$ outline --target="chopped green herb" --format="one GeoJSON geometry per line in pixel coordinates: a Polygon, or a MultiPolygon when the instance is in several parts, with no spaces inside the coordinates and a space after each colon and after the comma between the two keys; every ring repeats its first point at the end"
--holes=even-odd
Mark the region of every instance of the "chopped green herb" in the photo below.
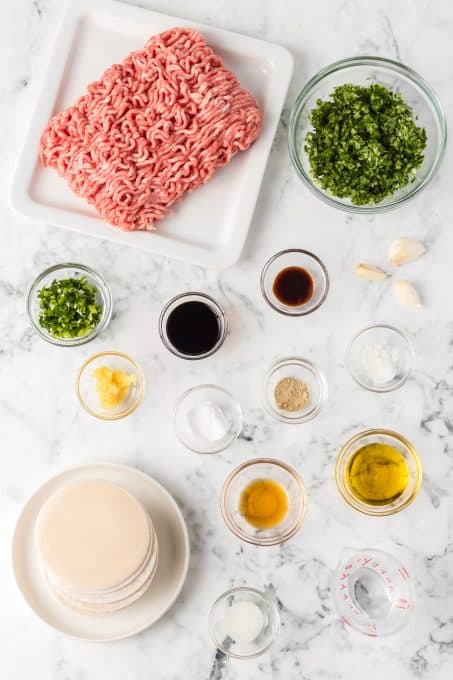
{"type": "Polygon", "coordinates": [[[38,298],[40,302],[39,319],[40,325],[54,337],[70,339],[84,336],[91,332],[99,323],[102,313],[102,305],[96,302],[96,296],[97,290],[95,286],[91,285],[85,277],[54,280],[51,285],[41,288],[38,293],[38,298]]]}
{"type": "Polygon", "coordinates": [[[423,161],[427,137],[425,129],[415,124],[411,107],[405,102],[402,95],[374,82],[369,87],[345,84],[334,89],[328,101],[318,99],[309,119],[314,129],[306,134],[304,148],[308,155],[311,173],[323,189],[336,197],[348,198],[356,205],[376,204],[414,180],[416,171],[423,161]]]}

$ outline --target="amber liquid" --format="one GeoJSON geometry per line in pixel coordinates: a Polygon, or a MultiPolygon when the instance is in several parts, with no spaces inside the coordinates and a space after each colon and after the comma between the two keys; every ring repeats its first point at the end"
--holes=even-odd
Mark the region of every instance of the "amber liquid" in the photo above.
{"type": "Polygon", "coordinates": [[[273,292],[275,296],[279,301],[288,306],[299,306],[309,301],[313,295],[315,287],[313,278],[309,272],[302,267],[294,266],[290,266],[279,272],[276,277],[273,284],[273,292]]]}
{"type": "Polygon", "coordinates": [[[270,479],[256,479],[247,485],[242,492],[239,501],[239,511],[249,524],[258,529],[272,528],[278,525],[286,516],[288,511],[289,503],[287,494],[284,488],[276,482],[270,479]]]}

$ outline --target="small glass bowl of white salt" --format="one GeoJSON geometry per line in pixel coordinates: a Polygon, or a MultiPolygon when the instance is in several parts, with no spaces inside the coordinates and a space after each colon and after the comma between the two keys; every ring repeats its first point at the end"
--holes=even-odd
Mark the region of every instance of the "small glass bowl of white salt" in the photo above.
{"type": "Polygon", "coordinates": [[[243,419],[240,405],[236,398],[222,387],[207,384],[194,387],[183,393],[177,402],[174,413],[174,427],[176,435],[181,443],[190,450],[199,453],[215,453],[225,450],[238,436],[242,429],[243,419]]]}
{"type": "Polygon", "coordinates": [[[246,587],[238,587],[228,591],[218,598],[211,609],[209,620],[209,625],[212,638],[217,647],[228,656],[239,659],[246,659],[256,657],[268,650],[277,636],[280,625],[278,609],[275,603],[264,594],[257,590],[246,587]]]}
{"type": "Polygon", "coordinates": [[[364,328],[351,339],[346,352],[346,364],[352,377],[361,387],[376,392],[386,392],[394,390],[402,386],[409,378],[413,370],[415,353],[410,340],[399,330],[392,326],[384,324],[375,324],[364,328]]]}

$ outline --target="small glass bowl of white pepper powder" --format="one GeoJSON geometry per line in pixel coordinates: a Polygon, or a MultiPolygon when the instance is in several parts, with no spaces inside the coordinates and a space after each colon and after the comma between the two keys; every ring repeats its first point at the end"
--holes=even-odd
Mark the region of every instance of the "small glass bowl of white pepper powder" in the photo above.
{"type": "Polygon", "coordinates": [[[286,423],[299,424],[310,420],[319,414],[326,400],[328,391],[326,379],[319,369],[311,362],[306,359],[297,357],[290,357],[279,360],[269,368],[264,378],[262,393],[263,403],[266,411],[276,419],[286,423]]]}
{"type": "Polygon", "coordinates": [[[211,636],[218,649],[228,656],[238,659],[250,659],[258,656],[268,650],[277,636],[280,625],[278,609],[274,601],[269,598],[266,594],[249,587],[238,587],[230,590],[219,597],[213,605],[210,613],[209,622],[211,636]]]}

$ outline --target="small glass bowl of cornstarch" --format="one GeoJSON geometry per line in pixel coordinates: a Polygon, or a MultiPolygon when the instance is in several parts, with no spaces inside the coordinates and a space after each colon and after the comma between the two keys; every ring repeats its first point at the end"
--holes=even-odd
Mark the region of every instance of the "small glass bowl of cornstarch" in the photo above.
{"type": "Polygon", "coordinates": [[[227,591],[216,600],[210,612],[209,623],[211,636],[216,646],[225,654],[236,659],[246,659],[256,657],[268,650],[278,634],[280,623],[276,604],[264,593],[249,587],[238,587],[227,591]]]}
{"type": "Polygon", "coordinates": [[[241,432],[243,421],[241,408],[237,399],[224,388],[214,385],[207,384],[193,387],[184,392],[179,398],[175,407],[173,421],[175,433],[181,443],[190,450],[196,453],[209,454],[223,451],[233,443],[241,432]]]}
{"type": "Polygon", "coordinates": [[[346,365],[353,379],[363,388],[376,392],[389,392],[402,386],[412,374],[415,354],[410,340],[399,330],[392,326],[384,324],[374,324],[363,329],[353,336],[346,350],[346,365]]]}

